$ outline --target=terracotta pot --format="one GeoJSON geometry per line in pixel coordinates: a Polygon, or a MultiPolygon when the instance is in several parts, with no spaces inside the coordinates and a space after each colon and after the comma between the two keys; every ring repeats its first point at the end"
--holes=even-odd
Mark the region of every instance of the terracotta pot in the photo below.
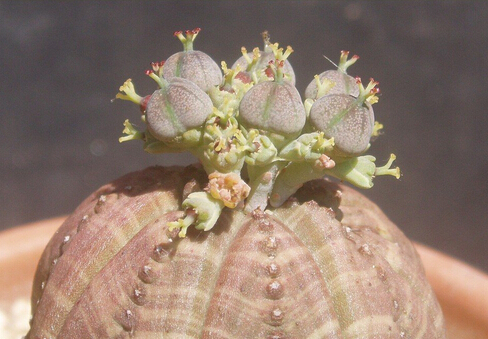
{"type": "MultiPolygon", "coordinates": [[[[488,275],[460,261],[420,244],[415,244],[424,264],[428,278],[436,293],[445,315],[450,339],[484,339],[488,338],[488,275]]],[[[18,298],[29,298],[33,276],[36,269],[38,260],[45,246],[55,231],[62,223],[65,217],[59,217],[9,229],[0,233],[0,305],[6,305],[18,298]]]]}

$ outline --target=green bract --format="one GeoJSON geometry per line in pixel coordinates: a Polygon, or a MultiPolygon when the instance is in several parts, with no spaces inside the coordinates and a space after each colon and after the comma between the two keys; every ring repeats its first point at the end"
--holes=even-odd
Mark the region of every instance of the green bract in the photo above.
{"type": "Polygon", "coordinates": [[[370,146],[371,137],[378,135],[382,125],[374,121],[372,105],[378,101],[376,83],[373,79],[365,89],[359,79],[346,75],[346,69],[357,60],[357,55],[348,60],[348,53],[343,51],[337,69],[323,72],[314,79],[307,88],[304,103],[295,87],[295,76],[288,58],[293,51],[290,46],[283,50],[277,43],[271,44],[267,33],[263,33],[265,44],[264,52],[256,48],[250,54],[242,47],[243,56],[230,68],[222,61],[223,75],[215,62],[205,53],[193,50],[193,42],[200,29],[186,31],[186,37],[180,32],[174,33],[183,43],[185,51],[171,55],[166,62],[155,62],[146,74],[156,81],[158,88],[153,94],[144,97],[137,94],[130,78],[124,83],[116,97],[136,103],[142,112],[142,120],[147,126],[146,131],[139,131],[127,119],[121,141],[142,140],[146,151],[150,153],[190,152],[199,159],[208,176],[208,185],[203,188],[192,188],[181,204],[186,216],[170,224],[170,229],[178,229],[181,237],[186,235],[188,227],[193,226],[200,230],[210,230],[215,224],[224,208],[236,208],[251,212],[257,209],[263,210],[280,206],[306,182],[329,175],[362,188],[372,188],[374,176],[385,175],[400,176],[399,168],[390,168],[396,156],[392,155],[385,166],[377,167],[373,156],[363,154],[370,146]]]}

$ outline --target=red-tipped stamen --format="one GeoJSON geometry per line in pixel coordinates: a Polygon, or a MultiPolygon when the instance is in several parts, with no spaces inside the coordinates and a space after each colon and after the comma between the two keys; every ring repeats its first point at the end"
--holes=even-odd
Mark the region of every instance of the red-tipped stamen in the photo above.
{"type": "Polygon", "coordinates": [[[354,64],[359,58],[359,56],[355,55],[353,55],[351,59],[348,59],[349,53],[349,51],[341,51],[340,61],[339,62],[338,69],[346,73],[347,68],[354,64]]]}
{"type": "Polygon", "coordinates": [[[270,66],[265,69],[265,74],[270,78],[274,78],[275,73],[272,68],[272,64],[270,61],[270,66]]]}

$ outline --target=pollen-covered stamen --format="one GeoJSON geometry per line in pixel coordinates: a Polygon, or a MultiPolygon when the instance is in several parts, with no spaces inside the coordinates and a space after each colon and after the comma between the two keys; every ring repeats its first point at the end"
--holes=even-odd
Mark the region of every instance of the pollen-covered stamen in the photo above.
{"type": "MultiPolygon", "coordinates": [[[[269,67],[264,71],[266,72],[270,68],[273,73],[275,82],[281,82],[284,76],[283,72],[283,68],[285,64],[285,61],[293,51],[292,47],[287,45],[287,49],[283,53],[283,48],[279,48],[279,43],[271,44],[270,43],[269,47],[272,51],[276,60],[273,65],[270,61],[269,67]]],[[[268,73],[265,74],[269,77],[268,73]]]]}
{"type": "Polygon", "coordinates": [[[242,47],[241,48],[241,52],[244,58],[249,65],[253,60],[248,54],[247,50],[244,46],[242,47]]]}
{"type": "Polygon", "coordinates": [[[194,224],[197,219],[197,214],[195,210],[190,208],[186,210],[186,214],[185,218],[181,219],[176,220],[178,221],[168,223],[168,231],[171,232],[175,229],[179,229],[180,230],[178,234],[179,237],[182,238],[186,237],[187,229],[193,224],[194,224]]]}
{"type": "Polygon", "coordinates": [[[354,64],[359,58],[359,56],[355,55],[348,60],[349,52],[350,51],[341,51],[340,61],[339,62],[338,69],[345,73],[346,73],[347,68],[354,64]]]}
{"type": "Polygon", "coordinates": [[[116,98],[119,99],[131,101],[139,105],[140,105],[143,99],[143,97],[139,96],[135,91],[135,89],[131,79],[129,79],[125,81],[123,85],[119,87],[119,91],[122,93],[117,93],[116,98]]]}
{"type": "Polygon", "coordinates": [[[359,100],[363,102],[367,102],[372,105],[373,104],[377,103],[379,100],[377,94],[380,93],[380,89],[375,86],[379,85],[379,83],[372,78],[370,78],[370,82],[368,84],[365,89],[362,83],[361,78],[357,77],[356,76],[356,81],[359,87],[360,92],[358,97],[358,101],[359,100]]]}
{"type": "Polygon", "coordinates": [[[377,121],[375,121],[372,134],[372,137],[377,137],[381,135],[382,133],[382,129],[384,128],[383,124],[382,124],[377,121]]]}
{"type": "Polygon", "coordinates": [[[399,167],[391,168],[393,162],[396,158],[395,154],[391,154],[389,159],[388,161],[384,166],[380,167],[376,167],[375,171],[374,172],[374,176],[385,175],[389,175],[393,176],[398,179],[400,178],[401,174],[400,169],[399,167]]]}
{"type": "Polygon", "coordinates": [[[233,87],[235,77],[236,78],[237,78],[243,82],[245,82],[244,80],[250,81],[250,78],[245,76],[246,75],[241,73],[241,68],[239,65],[234,68],[236,69],[229,69],[226,62],[222,60],[221,65],[221,67],[224,74],[224,80],[223,85],[220,86],[220,90],[224,90],[231,93],[234,93],[235,91],[233,87]],[[241,75],[238,77],[239,73],[241,75]]]}
{"type": "Polygon", "coordinates": [[[283,62],[288,58],[290,54],[294,52],[294,51],[291,46],[287,46],[287,48],[283,54],[282,53],[281,60],[283,62]]]}
{"type": "Polygon", "coordinates": [[[192,30],[187,30],[185,31],[186,37],[183,35],[183,31],[178,31],[174,32],[174,36],[175,36],[182,42],[185,51],[189,51],[193,50],[193,42],[198,34],[201,30],[200,28],[196,28],[192,30]]]}
{"type": "Polygon", "coordinates": [[[335,85],[336,84],[328,79],[329,78],[324,77],[323,81],[320,80],[320,76],[315,74],[314,78],[316,83],[317,89],[317,93],[316,98],[319,98],[327,94],[335,85]]]}
{"type": "Polygon", "coordinates": [[[120,143],[131,140],[144,140],[145,138],[145,133],[139,131],[130,123],[128,119],[124,121],[124,128],[123,132],[125,136],[118,138],[120,143]]]}
{"type": "Polygon", "coordinates": [[[278,43],[274,43],[269,45],[274,55],[276,60],[283,61],[287,59],[293,52],[293,50],[291,46],[287,46],[287,48],[283,53],[283,48],[279,48],[279,44],[278,43]]]}
{"type": "Polygon", "coordinates": [[[260,51],[257,47],[253,49],[252,54],[252,59],[245,47],[241,47],[241,52],[247,64],[246,71],[246,72],[250,72],[255,68],[259,61],[261,56],[261,52],[260,51]]]}

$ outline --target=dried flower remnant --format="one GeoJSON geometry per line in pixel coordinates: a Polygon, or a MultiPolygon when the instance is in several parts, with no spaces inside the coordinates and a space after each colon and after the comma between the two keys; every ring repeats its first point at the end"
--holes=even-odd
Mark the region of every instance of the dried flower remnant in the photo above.
{"type": "Polygon", "coordinates": [[[187,228],[193,225],[198,229],[209,230],[214,226],[224,208],[243,208],[247,212],[280,206],[307,181],[330,175],[363,188],[372,188],[374,176],[391,175],[399,177],[399,168],[391,169],[393,156],[385,166],[377,168],[374,157],[362,154],[370,147],[371,138],[379,135],[378,130],[383,127],[375,121],[371,105],[377,102],[377,82],[372,80],[365,89],[360,80],[347,74],[346,70],[359,59],[356,55],[349,59],[349,52],[342,51],[337,69],[319,73],[306,89],[304,102],[295,86],[295,75],[288,59],[294,50],[290,46],[281,49],[278,43],[271,43],[268,32],[263,33],[264,49],[255,48],[251,54],[243,47],[243,56],[229,69],[226,62],[221,62],[222,72],[208,54],[193,50],[193,43],[201,29],[174,32],[183,44],[184,51],[173,54],[164,62],[151,63],[152,69],[146,72],[159,86],[152,95],[142,96],[137,94],[130,79],[122,86],[117,97],[138,104],[142,112],[142,120],[147,126],[146,131],[138,131],[128,120],[124,124],[124,135],[119,141],[142,140],[148,153],[166,153],[188,151],[199,159],[208,176],[209,183],[204,190],[190,193],[181,204],[186,216],[171,223],[170,228],[180,230],[180,236],[185,236],[187,228]]]}

